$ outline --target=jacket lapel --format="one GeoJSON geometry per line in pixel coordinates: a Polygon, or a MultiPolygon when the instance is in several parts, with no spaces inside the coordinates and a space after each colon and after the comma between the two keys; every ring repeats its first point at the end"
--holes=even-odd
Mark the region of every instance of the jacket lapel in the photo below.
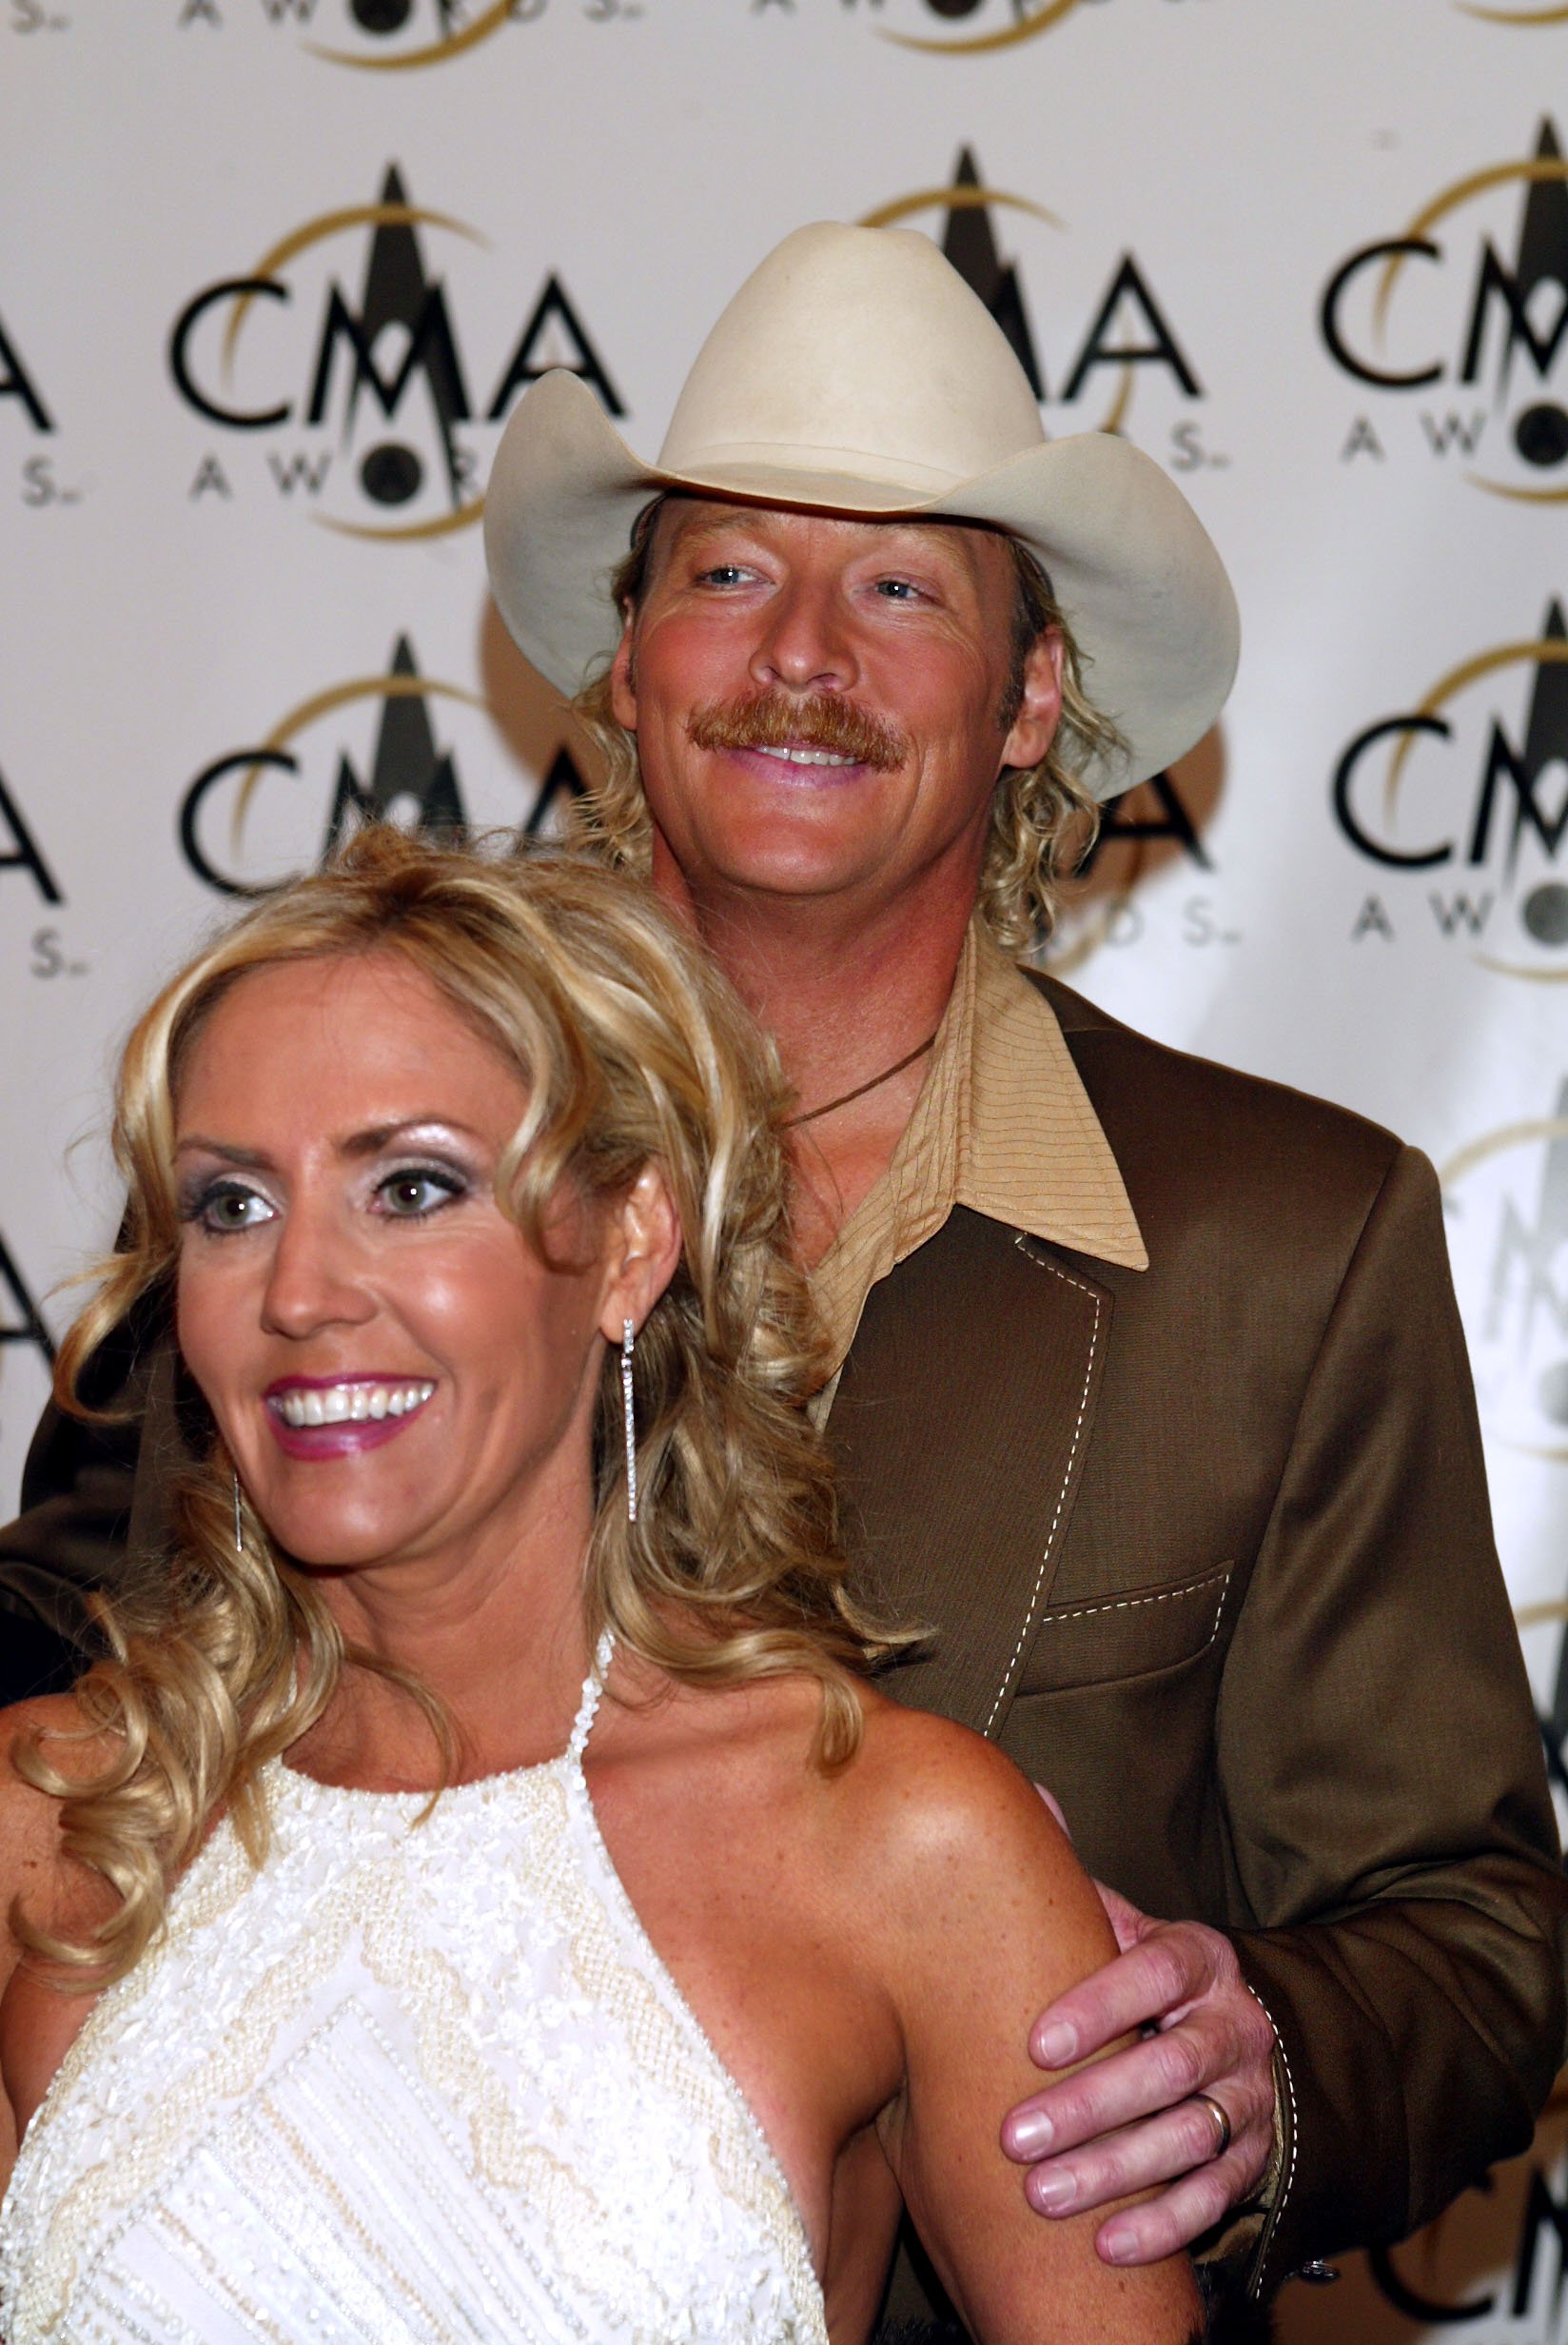
{"type": "Polygon", "coordinates": [[[901,1702],[940,1712],[993,1737],[1000,1729],[1036,1624],[1050,1593],[1089,1435],[1111,1311],[1110,1294],[1049,1247],[959,1207],[938,1233],[871,1291],[827,1427],[841,1477],[845,1533],[858,1591],[888,1618],[930,1626],[934,1638],[914,1659],[884,1672],[877,1683],[901,1702]]]}

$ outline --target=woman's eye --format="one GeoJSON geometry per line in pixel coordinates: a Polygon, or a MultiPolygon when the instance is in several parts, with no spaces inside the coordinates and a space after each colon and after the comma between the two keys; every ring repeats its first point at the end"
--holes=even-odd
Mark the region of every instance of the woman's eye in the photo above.
{"type": "Polygon", "coordinates": [[[462,1183],[453,1175],[425,1170],[407,1170],[389,1174],[378,1187],[377,1194],[383,1211],[394,1218],[420,1219],[447,1203],[461,1191],[462,1183]]]}
{"type": "Polygon", "coordinates": [[[212,1233],[227,1234],[261,1225],[272,1217],[273,1209],[266,1199],[254,1190],[236,1183],[225,1182],[209,1188],[197,1198],[186,1216],[212,1233]]]}

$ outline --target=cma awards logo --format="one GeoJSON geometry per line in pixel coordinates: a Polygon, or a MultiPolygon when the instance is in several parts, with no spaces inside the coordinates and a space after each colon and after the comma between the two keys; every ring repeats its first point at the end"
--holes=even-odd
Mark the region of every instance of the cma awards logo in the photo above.
{"type": "Polygon", "coordinates": [[[1529,503],[1568,503],[1568,171],[1556,126],[1548,119],[1540,127],[1533,153],[1479,168],[1433,195],[1399,233],[1363,245],[1337,266],[1323,294],[1319,323],[1328,355],[1348,378],[1380,393],[1380,407],[1356,415],[1342,447],[1342,460],[1387,460],[1385,439],[1401,410],[1418,419],[1416,443],[1436,460],[1460,464],[1472,483],[1496,496],[1529,503]]]}
{"type": "Polygon", "coordinates": [[[515,802],[497,788],[497,777],[511,761],[498,753],[495,726],[483,698],[465,687],[421,675],[408,638],[397,641],[388,673],[347,680],[317,693],[284,715],[262,739],[222,754],[193,778],[182,798],[177,828],[184,859],[205,885],[228,897],[263,897],[327,857],[356,829],[383,820],[443,839],[460,839],[475,829],[516,829],[521,838],[550,834],[583,782],[569,751],[561,746],[519,824],[515,802]]]}
{"type": "MultiPolygon", "coordinates": [[[[1108,0],[918,0],[893,10],[895,23],[879,22],[888,0],[868,0],[868,12],[882,36],[910,49],[941,55],[970,55],[1009,49],[1058,28],[1084,10],[1107,7],[1108,0]]],[[[858,0],[845,0],[848,6],[858,6],[858,0]]]]}
{"type": "MultiPolygon", "coordinates": [[[[441,65],[478,49],[509,25],[538,21],[545,13],[551,0],[259,0],[265,17],[275,28],[295,30],[305,51],[331,65],[373,72],[401,73],[441,65]]],[[[643,14],[642,0],[577,0],[578,12],[592,22],[635,20],[643,14]]],[[[222,30],[225,0],[184,0],[179,22],[182,29],[198,25],[222,30]]]]}
{"type": "Polygon", "coordinates": [[[1568,982],[1568,632],[1560,601],[1551,601],[1539,639],[1499,643],[1460,663],[1438,680],[1415,708],[1377,719],[1346,745],[1334,773],[1331,803],[1342,834],[1391,891],[1366,897],[1352,933],[1355,940],[1377,936],[1391,942],[1412,901],[1421,900],[1439,935],[1475,945],[1477,961],[1499,974],[1542,982],[1568,982]]]}
{"type": "MultiPolygon", "coordinates": [[[[488,241],[468,223],[411,202],[397,166],[387,169],[378,200],[337,208],[291,227],[243,272],[204,286],[186,300],[169,332],[168,363],[175,390],[190,412],[225,436],[202,455],[187,494],[198,502],[230,502],[239,487],[265,484],[272,496],[343,534],[385,541],[429,540],[472,525],[483,508],[478,482],[481,443],[488,449],[516,399],[544,371],[563,365],[590,384],[614,418],[626,412],[586,324],[560,277],[551,271],[480,373],[461,326],[474,256],[488,241]],[[446,270],[456,271],[465,301],[451,288],[446,270]]],[[[495,299],[475,287],[474,314],[488,325],[496,318],[495,299]]]]}
{"type": "MultiPolygon", "coordinates": [[[[1562,1077],[1540,1115],[1502,1126],[1475,1139],[1440,1170],[1464,1319],[1483,1420],[1491,1436],[1509,1448],[1550,1462],[1568,1463],[1568,1076],[1562,1077]]],[[[1568,1659],[1560,1696],[1568,1732],[1568,1659]]]]}
{"type": "Polygon", "coordinates": [[[1068,224],[1032,198],[984,184],[971,148],[961,149],[951,185],[917,190],[892,199],[865,215],[864,226],[890,227],[937,214],[942,251],[988,309],[1007,337],[1037,398],[1066,430],[1131,431],[1135,401],[1140,439],[1180,474],[1227,464],[1228,458],[1206,448],[1197,415],[1205,394],[1176,323],[1147,269],[1131,249],[1091,257],[1081,247],[1063,242],[1068,224]],[[1050,312],[1042,327],[1034,295],[1049,274],[1050,312]],[[1004,247],[1002,221],[1009,243],[1023,245],[1029,262],[1004,247]],[[1145,412],[1157,404],[1158,423],[1145,412]]]}

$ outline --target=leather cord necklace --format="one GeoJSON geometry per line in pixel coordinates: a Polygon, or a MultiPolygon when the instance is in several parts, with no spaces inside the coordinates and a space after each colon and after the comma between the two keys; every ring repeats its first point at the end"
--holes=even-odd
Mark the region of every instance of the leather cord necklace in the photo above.
{"type": "Polygon", "coordinates": [[[783,1129],[795,1129],[814,1121],[859,1098],[884,1084],[926,1054],[933,1048],[937,1035],[934,1031],[923,1042],[880,1073],[850,1091],[811,1111],[786,1119],[783,1129]]]}

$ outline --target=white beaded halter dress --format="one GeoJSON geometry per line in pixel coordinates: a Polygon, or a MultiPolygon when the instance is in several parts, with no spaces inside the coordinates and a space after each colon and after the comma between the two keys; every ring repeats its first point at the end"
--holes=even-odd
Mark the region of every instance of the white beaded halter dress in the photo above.
{"type": "Polygon", "coordinates": [[[18,2345],[827,2345],[824,2307],[798,2211],[756,2120],[647,1938],[601,1841],[581,1764],[608,1649],[602,1646],[566,1751],[558,1760],[446,1790],[423,1823],[424,1794],[373,1794],[318,1784],[275,1762],[265,1771],[273,1845],[260,1873],[222,1824],[175,1889],[163,1939],[95,2005],[27,2133],[0,2220],[0,2335],[18,2345]]]}

